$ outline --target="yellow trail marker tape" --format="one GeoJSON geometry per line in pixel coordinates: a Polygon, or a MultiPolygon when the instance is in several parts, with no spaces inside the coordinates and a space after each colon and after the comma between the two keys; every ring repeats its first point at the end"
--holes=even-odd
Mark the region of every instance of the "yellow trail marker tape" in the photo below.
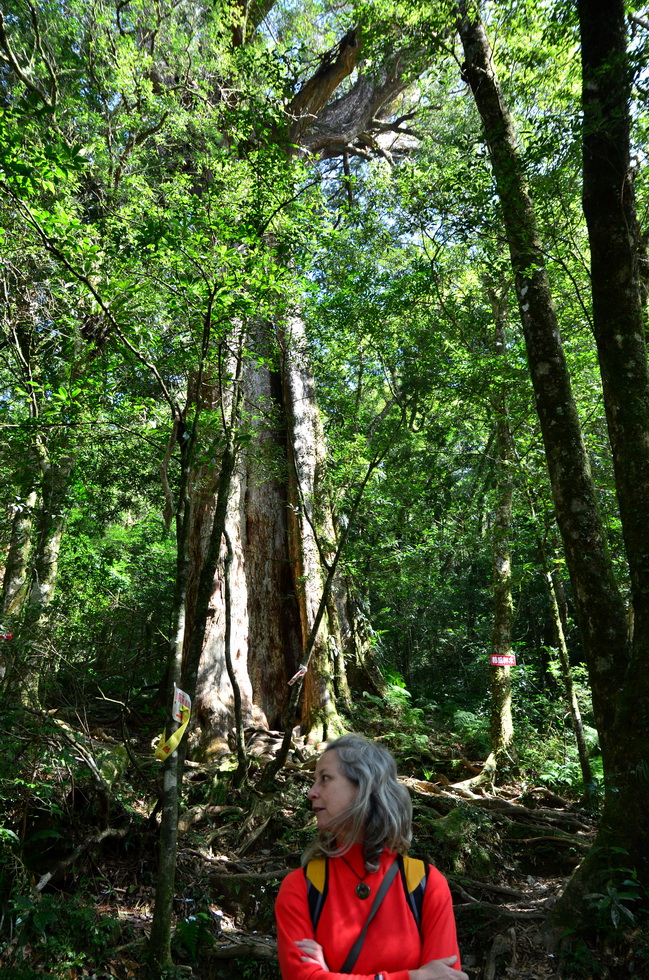
{"type": "Polygon", "coordinates": [[[185,705],[181,705],[179,709],[182,717],[182,722],[179,728],[167,739],[165,730],[156,749],[155,758],[160,761],[163,761],[171,755],[177,748],[185,732],[190,718],[191,712],[185,705]]]}

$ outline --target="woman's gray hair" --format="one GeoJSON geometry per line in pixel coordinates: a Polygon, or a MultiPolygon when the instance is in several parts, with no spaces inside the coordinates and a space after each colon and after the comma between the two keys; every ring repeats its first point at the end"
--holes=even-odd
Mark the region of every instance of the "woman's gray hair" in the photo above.
{"type": "Polygon", "coordinates": [[[336,750],[344,775],[359,788],[352,803],[338,818],[334,827],[329,828],[304,852],[303,863],[317,856],[339,856],[349,850],[353,843],[362,841],[365,866],[368,871],[378,870],[380,857],[385,846],[398,853],[405,854],[410,846],[412,834],[412,803],[407,789],[398,780],[395,760],[388,750],[358,734],[347,734],[329,743],[325,752],[336,750]],[[344,843],[337,843],[336,836],[344,830],[344,843]]]}

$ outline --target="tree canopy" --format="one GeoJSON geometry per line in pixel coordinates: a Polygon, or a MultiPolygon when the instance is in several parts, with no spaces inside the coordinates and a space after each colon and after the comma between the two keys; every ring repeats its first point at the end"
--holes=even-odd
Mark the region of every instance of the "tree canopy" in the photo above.
{"type": "MultiPolygon", "coordinates": [[[[646,96],[649,18],[641,5],[614,0],[417,3],[240,0],[204,6],[183,0],[8,0],[0,6],[0,257],[3,303],[0,354],[0,537],[3,547],[0,677],[11,738],[0,840],[21,854],[0,888],[18,911],[27,886],[15,867],[43,874],[43,854],[27,857],[28,842],[55,830],[19,786],[52,805],[47,773],[73,765],[66,755],[101,725],[115,726],[131,767],[143,745],[173,727],[173,685],[189,692],[194,714],[180,749],[164,763],[161,848],[170,876],[158,889],[151,967],[170,970],[178,820],[188,798],[184,765],[235,767],[221,805],[236,805],[257,778],[265,792],[314,746],[341,730],[376,726],[375,710],[411,720],[388,735],[421,780],[446,737],[460,758],[480,758],[462,792],[519,781],[581,801],[599,833],[550,923],[565,931],[602,895],[583,941],[647,949],[647,778],[649,618],[649,377],[646,350],[647,257],[646,96]],[[250,758],[254,730],[284,744],[261,778],[250,758]],[[65,751],[32,723],[50,718],[65,751]]],[[[102,797],[103,831],[122,805],[86,747],[79,749],[102,797]]],[[[139,771],[146,798],[156,797],[154,771],[139,771]]]]}

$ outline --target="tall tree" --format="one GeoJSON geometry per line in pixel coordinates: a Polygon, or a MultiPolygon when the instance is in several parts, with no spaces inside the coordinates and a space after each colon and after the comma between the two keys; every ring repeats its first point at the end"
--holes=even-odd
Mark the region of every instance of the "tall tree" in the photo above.
{"type": "Polygon", "coordinates": [[[625,848],[645,874],[649,866],[649,829],[643,800],[646,790],[649,743],[649,437],[649,375],[646,344],[646,317],[642,302],[639,269],[640,247],[631,159],[631,67],[627,44],[627,24],[623,0],[607,3],[583,0],[578,5],[581,37],[583,129],[583,204],[590,244],[593,321],[627,562],[629,566],[633,612],[633,633],[626,645],[608,653],[610,677],[606,690],[613,707],[608,775],[612,790],[607,795],[601,835],[604,842],[625,848]]]}
{"type": "MultiPolygon", "coordinates": [[[[584,446],[552,298],[535,213],[520,156],[514,123],[499,85],[485,29],[475,8],[464,4],[458,25],[465,58],[463,69],[481,117],[502,208],[504,226],[509,247],[529,363],[545,447],[557,518],[561,531],[592,688],[594,710],[601,741],[607,785],[605,811],[600,840],[626,848],[639,872],[645,872],[647,859],[646,823],[638,797],[638,772],[644,772],[645,743],[638,757],[633,748],[644,738],[633,739],[622,769],[619,715],[632,701],[641,714],[646,703],[642,682],[627,688],[632,678],[628,671],[631,654],[624,606],[614,579],[588,459],[584,446]],[[624,813],[618,806],[621,796],[626,801],[624,813]]],[[[581,877],[586,878],[609,853],[600,849],[582,867],[581,877]]],[[[606,350],[600,347],[603,375],[614,369],[606,361],[606,350]]],[[[624,49],[618,48],[614,63],[618,69],[624,64],[624,49]]],[[[615,190],[619,197],[624,185],[618,172],[615,190]]],[[[592,21],[592,34],[600,36],[601,23],[592,21]]],[[[634,351],[638,351],[638,328],[634,327],[634,351]]],[[[615,113],[624,113],[624,107],[616,103],[615,113]]],[[[613,333],[609,343],[614,347],[617,342],[613,333]]],[[[615,35],[619,46],[619,24],[615,35]]]]}
{"type": "MultiPolygon", "coordinates": [[[[327,565],[335,550],[333,518],[325,498],[325,449],[298,302],[256,329],[257,356],[246,369],[247,402],[263,406],[266,416],[274,420],[276,467],[270,478],[259,480],[260,447],[269,439],[259,432],[242,461],[230,507],[229,532],[234,550],[232,616],[237,625],[235,661],[248,669],[247,717],[255,703],[272,725],[292,727],[295,718],[286,719],[288,681],[302,663],[328,578],[327,565]]],[[[279,187],[285,178],[299,180],[293,161],[296,149],[309,165],[318,158],[336,159],[354,153],[369,155],[373,137],[398,136],[398,122],[392,121],[391,104],[407,85],[407,73],[419,49],[403,42],[397,55],[387,51],[371,65],[360,60],[362,33],[352,27],[320,57],[320,64],[282,107],[283,120],[278,116],[265,131],[272,136],[258,145],[244,144],[252,162],[267,173],[269,161],[279,187]],[[338,92],[355,69],[358,77],[340,96],[338,92]]],[[[332,603],[315,639],[311,666],[306,676],[299,719],[303,729],[328,734],[339,726],[335,699],[346,687],[342,660],[333,653],[340,648],[342,606],[332,603]]],[[[205,724],[205,750],[210,752],[209,739],[223,737],[231,710],[231,697],[226,687],[220,692],[214,687],[214,676],[225,676],[222,657],[224,592],[217,586],[213,593],[212,617],[199,670],[199,698],[205,724]]],[[[233,32],[235,50],[245,53],[260,44],[259,25],[248,9],[245,34],[233,32]]],[[[289,238],[273,226],[275,241],[283,243],[287,264],[295,249],[289,238]]],[[[261,243],[271,225],[266,214],[255,215],[261,243]]],[[[278,212],[275,201],[267,210],[278,212]]]]}
{"type": "MultiPolygon", "coordinates": [[[[513,603],[510,543],[514,484],[513,477],[514,456],[512,435],[508,415],[506,383],[502,380],[494,391],[493,404],[496,423],[496,439],[497,495],[492,533],[494,600],[494,621],[491,650],[493,656],[509,658],[512,652],[513,603]]],[[[490,676],[491,698],[491,750],[485,766],[486,775],[492,780],[498,768],[511,761],[513,736],[511,673],[511,665],[505,664],[491,666],[490,676]]],[[[503,359],[506,355],[506,294],[499,295],[497,289],[491,288],[489,294],[495,322],[495,355],[503,359]]]]}

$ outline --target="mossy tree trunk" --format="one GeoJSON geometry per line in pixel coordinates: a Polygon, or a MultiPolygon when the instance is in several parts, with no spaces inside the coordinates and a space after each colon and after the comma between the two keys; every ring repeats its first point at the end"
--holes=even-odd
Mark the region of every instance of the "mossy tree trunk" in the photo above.
{"type": "MultiPolygon", "coordinates": [[[[34,513],[37,505],[38,497],[36,490],[31,490],[21,499],[16,501],[11,527],[11,533],[3,579],[2,596],[0,610],[2,625],[7,628],[14,622],[20,621],[27,597],[29,580],[29,562],[33,546],[33,536],[34,513]]],[[[15,680],[14,675],[16,661],[10,642],[0,643],[0,684],[3,690],[10,689],[15,680]]]]}
{"type": "Polygon", "coordinates": [[[552,297],[533,205],[518,150],[515,127],[499,86],[484,25],[478,20],[467,17],[458,25],[465,55],[464,70],[482,120],[502,209],[530,370],[542,432],[555,509],[573,589],[576,611],[591,676],[594,712],[601,734],[605,764],[615,748],[607,742],[615,714],[609,693],[618,689],[620,672],[629,658],[625,610],[613,573],[589,462],[584,443],[552,297]]]}
{"type": "Polygon", "coordinates": [[[631,584],[633,635],[631,645],[611,654],[617,675],[606,691],[611,701],[611,723],[607,738],[607,793],[599,841],[624,848],[645,882],[649,879],[649,822],[646,803],[649,786],[649,536],[649,377],[639,264],[640,249],[630,149],[631,64],[627,51],[627,25],[623,0],[579,0],[582,64],[583,149],[583,205],[590,243],[593,320],[615,476],[615,482],[631,584]]]}
{"type": "Polygon", "coordinates": [[[584,787],[584,794],[586,798],[592,794],[593,786],[593,778],[580,708],[574,686],[569,656],[557,594],[556,585],[556,573],[546,568],[545,556],[542,551],[541,555],[544,567],[544,576],[546,581],[552,626],[566,698],[575,737],[584,787]]]}
{"type": "MultiPolygon", "coordinates": [[[[205,314],[203,358],[197,375],[194,392],[189,393],[188,401],[194,401],[194,423],[189,432],[184,428],[184,413],[176,414],[172,435],[181,446],[181,492],[177,511],[178,551],[173,633],[169,652],[166,732],[170,734],[179,726],[172,713],[174,683],[195,701],[199,663],[203,647],[214,578],[226,534],[226,518],[233,476],[238,458],[242,400],[241,371],[243,348],[243,332],[238,333],[238,355],[232,360],[227,410],[223,412],[222,448],[217,462],[218,472],[214,507],[205,549],[198,567],[196,596],[192,606],[188,602],[191,544],[190,536],[192,503],[188,488],[188,480],[193,453],[197,444],[199,419],[204,408],[203,385],[211,328],[211,301],[205,314]]],[[[171,966],[171,924],[177,852],[179,802],[187,740],[184,736],[177,749],[164,760],[159,855],[155,902],[148,959],[151,972],[156,976],[171,966]]]]}
{"type": "Polygon", "coordinates": [[[19,614],[24,603],[26,583],[32,546],[32,534],[35,510],[38,498],[37,492],[32,488],[22,499],[16,501],[14,505],[14,513],[11,525],[11,534],[3,580],[2,598],[0,609],[3,616],[15,616],[19,614]]]}
{"type": "MultiPolygon", "coordinates": [[[[585,111],[584,188],[586,208],[603,213],[589,221],[593,259],[594,312],[618,491],[632,581],[636,627],[632,649],[629,642],[625,607],[617,588],[570,383],[534,211],[517,146],[515,128],[497,80],[485,29],[476,17],[463,16],[458,23],[465,56],[464,70],[482,120],[503,213],[529,362],[544,443],[558,525],[561,532],[590,679],[606,779],[605,812],[599,842],[626,849],[629,861],[646,877],[649,860],[649,822],[646,818],[647,759],[649,755],[649,674],[646,668],[649,637],[648,522],[649,487],[646,368],[642,325],[636,315],[638,288],[633,276],[635,218],[629,209],[628,144],[624,147],[624,125],[612,118],[625,112],[624,92],[618,88],[613,103],[603,95],[614,84],[603,67],[626,74],[623,3],[583,3],[579,6],[584,33],[585,111]],[[602,183],[599,163],[609,176],[602,183]],[[601,52],[601,44],[610,46],[606,58],[601,52]],[[589,104],[596,91],[600,94],[597,104],[589,104]],[[607,133],[616,145],[606,145],[607,133]]],[[[606,857],[607,848],[600,848],[585,862],[582,879],[606,857]]]]}

